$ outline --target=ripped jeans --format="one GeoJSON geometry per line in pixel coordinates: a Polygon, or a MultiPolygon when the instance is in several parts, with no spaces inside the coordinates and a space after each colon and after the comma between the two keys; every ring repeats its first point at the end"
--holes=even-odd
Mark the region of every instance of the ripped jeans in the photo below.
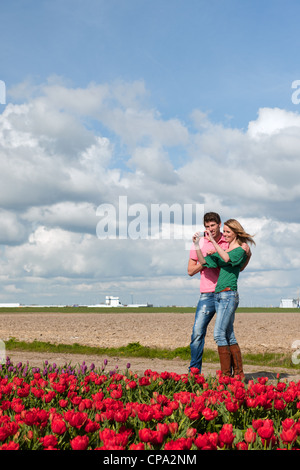
{"type": "Polygon", "coordinates": [[[223,292],[215,293],[216,319],[214,330],[214,339],[218,346],[223,346],[236,344],[237,342],[234,332],[234,328],[233,328],[235,316],[235,312],[238,306],[239,302],[239,295],[237,291],[227,291],[223,292]]]}
{"type": "Polygon", "coordinates": [[[202,361],[205,339],[207,328],[209,323],[213,317],[216,311],[215,304],[215,293],[201,293],[199,301],[196,309],[195,318],[193,329],[191,337],[190,347],[191,353],[191,359],[189,368],[193,367],[198,368],[201,373],[202,361]]]}

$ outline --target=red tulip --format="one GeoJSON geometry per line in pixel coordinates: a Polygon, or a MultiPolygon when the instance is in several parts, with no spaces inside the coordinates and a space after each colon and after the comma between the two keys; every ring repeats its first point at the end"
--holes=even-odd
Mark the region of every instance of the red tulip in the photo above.
{"type": "Polygon", "coordinates": [[[70,441],[70,443],[72,450],[86,450],[88,446],[89,442],[89,437],[86,435],[81,436],[79,435],[70,441]]]}
{"type": "Polygon", "coordinates": [[[141,443],[135,444],[134,443],[130,445],[129,448],[131,450],[145,450],[145,446],[144,443],[141,443]]]}
{"type": "Polygon", "coordinates": [[[54,418],[51,424],[51,430],[56,434],[61,435],[65,433],[66,431],[66,425],[63,419],[55,418],[54,418]]]}
{"type": "Polygon", "coordinates": [[[12,441],[8,442],[10,443],[6,443],[1,446],[0,445],[0,450],[19,450],[19,444],[12,441]]]}
{"type": "Polygon", "coordinates": [[[172,435],[176,433],[178,430],[178,426],[179,426],[177,422],[171,422],[173,423],[169,423],[168,425],[170,432],[172,435]]]}
{"type": "Polygon", "coordinates": [[[265,420],[263,426],[259,427],[257,431],[260,437],[264,439],[269,439],[273,436],[274,432],[274,429],[272,420],[267,420],[269,419],[265,420]]]}
{"type": "Polygon", "coordinates": [[[220,447],[224,448],[223,447],[225,446],[230,447],[232,444],[235,437],[235,436],[232,431],[233,427],[232,424],[224,424],[222,428],[219,433],[220,447]]]}
{"type": "Polygon", "coordinates": [[[218,415],[218,411],[216,410],[211,410],[211,409],[207,407],[202,412],[202,414],[207,421],[209,421],[215,419],[218,415]]]}
{"type": "Polygon", "coordinates": [[[286,444],[287,444],[291,443],[295,441],[297,437],[297,434],[296,429],[292,428],[288,428],[290,429],[285,430],[284,429],[280,435],[281,440],[286,444]]]}
{"type": "Polygon", "coordinates": [[[139,437],[142,442],[152,442],[153,436],[154,431],[151,430],[147,428],[144,428],[139,430],[139,437]]]}
{"type": "Polygon", "coordinates": [[[284,430],[288,430],[289,429],[293,426],[294,426],[295,422],[292,418],[285,418],[287,419],[283,420],[281,424],[282,424],[284,430]]]}
{"type": "Polygon", "coordinates": [[[39,439],[42,443],[44,447],[44,448],[53,447],[53,448],[57,446],[58,440],[57,442],[57,437],[53,435],[47,435],[39,439]]]}
{"type": "Polygon", "coordinates": [[[256,433],[252,428],[248,428],[246,432],[245,433],[244,437],[245,441],[249,444],[255,442],[256,438],[256,433]]]}

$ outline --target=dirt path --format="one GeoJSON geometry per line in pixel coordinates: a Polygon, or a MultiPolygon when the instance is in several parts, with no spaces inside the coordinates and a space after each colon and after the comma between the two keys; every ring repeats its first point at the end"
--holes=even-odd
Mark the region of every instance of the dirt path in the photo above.
{"type": "MultiPolygon", "coordinates": [[[[126,370],[128,365],[130,365],[130,370],[140,376],[148,369],[158,372],[174,372],[180,374],[184,374],[188,372],[189,362],[178,359],[169,360],[141,358],[132,358],[100,356],[90,356],[74,354],[34,353],[36,352],[12,351],[7,351],[7,354],[15,366],[19,362],[25,363],[28,361],[32,367],[43,367],[46,360],[52,365],[54,363],[59,366],[63,366],[69,364],[76,366],[83,364],[83,361],[89,368],[91,364],[95,364],[96,368],[101,368],[104,364],[104,360],[108,361],[104,371],[107,372],[115,370],[122,372],[126,370]]],[[[248,365],[244,365],[244,370],[247,380],[259,377],[269,377],[270,380],[276,380],[277,374],[280,374],[280,378],[289,381],[293,380],[297,383],[300,379],[300,372],[292,371],[290,369],[278,368],[269,368],[265,369],[259,366],[248,365]]],[[[215,363],[204,363],[202,372],[205,376],[212,375],[214,376],[219,368],[219,364],[215,363]]]]}

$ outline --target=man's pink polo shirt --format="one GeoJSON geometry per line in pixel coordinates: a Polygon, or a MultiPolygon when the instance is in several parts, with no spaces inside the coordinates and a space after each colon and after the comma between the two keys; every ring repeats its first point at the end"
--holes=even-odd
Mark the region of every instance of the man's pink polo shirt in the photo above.
{"type": "MultiPolygon", "coordinates": [[[[219,274],[219,268],[204,268],[200,274],[200,293],[207,293],[214,292],[217,282],[219,274]]],[[[207,256],[208,252],[216,251],[213,245],[209,240],[205,238],[200,238],[200,247],[202,252],[204,256],[207,256]]],[[[223,234],[221,234],[221,238],[219,239],[218,243],[225,251],[228,247],[228,243],[225,240],[223,234]]],[[[197,253],[193,245],[190,251],[190,259],[198,261],[197,253]]]]}

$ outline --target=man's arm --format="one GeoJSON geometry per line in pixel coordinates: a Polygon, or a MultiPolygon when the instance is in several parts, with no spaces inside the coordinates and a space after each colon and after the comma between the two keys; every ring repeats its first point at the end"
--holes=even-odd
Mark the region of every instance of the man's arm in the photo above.
{"type": "Polygon", "coordinates": [[[190,257],[188,264],[188,274],[189,276],[193,276],[202,270],[203,268],[201,264],[198,264],[197,260],[191,259],[190,257]]]}

